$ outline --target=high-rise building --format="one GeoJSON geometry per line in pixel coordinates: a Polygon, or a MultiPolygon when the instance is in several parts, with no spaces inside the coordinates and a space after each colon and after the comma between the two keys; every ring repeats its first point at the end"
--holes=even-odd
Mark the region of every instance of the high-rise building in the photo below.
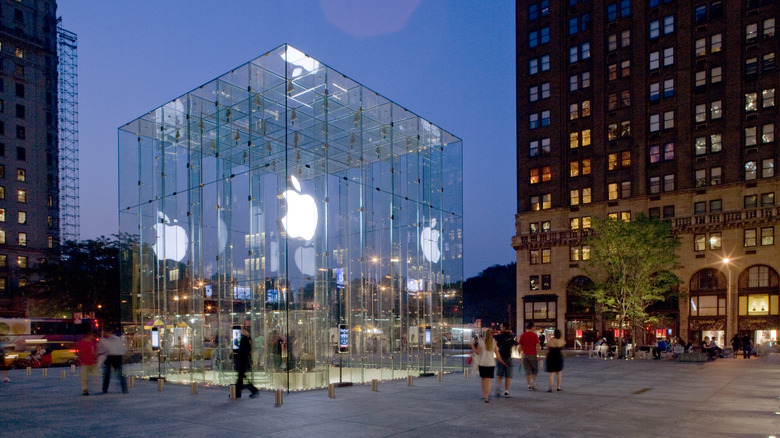
{"type": "Polygon", "coordinates": [[[57,104],[58,66],[57,45],[56,2],[52,0],[1,0],[0,8],[0,300],[10,305],[16,290],[35,280],[31,268],[50,256],[50,251],[57,246],[59,238],[58,108],[57,104]]]}
{"type": "Polygon", "coordinates": [[[780,253],[774,237],[780,211],[774,199],[780,187],[775,165],[779,158],[775,130],[779,116],[775,94],[780,88],[776,59],[780,44],[775,21],[780,18],[780,2],[765,0],[518,0],[517,7],[517,115],[518,211],[513,246],[517,252],[518,323],[534,320],[538,327],[564,329],[569,344],[586,341],[597,332],[609,336],[621,329],[610,321],[602,321],[593,309],[578,304],[575,290],[589,281],[581,269],[591,255],[585,243],[593,217],[629,220],[641,213],[670,222],[674,234],[680,238],[680,299],[655,309],[662,318],[658,324],[646,328],[650,336],[680,335],[695,342],[707,335],[726,345],[734,334],[747,335],[760,344],[777,338],[780,253]]]}

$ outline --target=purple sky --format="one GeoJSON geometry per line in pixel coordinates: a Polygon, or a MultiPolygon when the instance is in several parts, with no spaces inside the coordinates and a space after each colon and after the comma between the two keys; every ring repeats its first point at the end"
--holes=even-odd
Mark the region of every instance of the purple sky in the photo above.
{"type": "Polygon", "coordinates": [[[404,0],[382,1],[352,0],[227,0],[218,2],[201,0],[135,1],[120,2],[62,1],[58,9],[65,28],[78,34],[79,87],[81,238],[88,239],[117,233],[117,128],[172,99],[286,42],[464,139],[464,269],[467,278],[492,265],[514,262],[514,252],[510,245],[516,211],[514,1],[475,2],[464,0],[438,1],[404,0]]]}

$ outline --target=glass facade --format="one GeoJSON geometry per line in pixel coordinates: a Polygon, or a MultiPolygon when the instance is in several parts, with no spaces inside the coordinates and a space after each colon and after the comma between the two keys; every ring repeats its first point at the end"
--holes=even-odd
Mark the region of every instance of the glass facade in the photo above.
{"type": "Polygon", "coordinates": [[[123,326],[135,364],[127,365],[135,374],[228,385],[237,379],[233,364],[233,332],[245,327],[253,340],[253,381],[256,386],[293,390],[322,387],[339,381],[359,383],[462,368],[462,357],[452,353],[470,341],[462,338],[462,140],[292,47],[282,45],[119,128],[119,192],[123,326]],[[159,335],[159,350],[152,347],[152,334],[159,335]]]}

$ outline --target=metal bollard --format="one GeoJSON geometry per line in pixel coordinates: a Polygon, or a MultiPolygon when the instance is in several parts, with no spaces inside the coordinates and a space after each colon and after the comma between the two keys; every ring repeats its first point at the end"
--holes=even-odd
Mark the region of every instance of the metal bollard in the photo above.
{"type": "Polygon", "coordinates": [[[235,399],[236,397],[236,386],[235,384],[231,384],[230,386],[229,384],[229,398],[231,399],[235,399]]]}
{"type": "Polygon", "coordinates": [[[410,375],[408,375],[407,378],[407,385],[410,387],[414,386],[413,385],[413,377],[410,375]]]}
{"type": "Polygon", "coordinates": [[[469,370],[467,367],[464,371],[464,376],[467,380],[469,377],[469,370]]]}
{"type": "Polygon", "coordinates": [[[164,382],[166,382],[162,379],[158,379],[157,382],[157,388],[158,392],[162,392],[164,388],[164,382]]]}
{"type": "Polygon", "coordinates": [[[377,379],[373,379],[372,382],[372,391],[374,392],[378,392],[378,381],[377,379]]]}
{"type": "Polygon", "coordinates": [[[65,370],[61,370],[60,378],[61,380],[65,380],[66,378],[66,372],[65,370]]]}
{"type": "Polygon", "coordinates": [[[42,371],[42,375],[43,377],[47,377],[48,375],[48,370],[47,368],[43,368],[42,371]]]}
{"type": "Polygon", "coordinates": [[[26,375],[29,376],[31,375],[31,367],[27,366],[29,367],[26,367],[26,375]]]}
{"type": "Polygon", "coordinates": [[[133,376],[129,376],[128,379],[128,385],[131,389],[132,388],[134,387],[135,377],[133,376]]]}
{"type": "Polygon", "coordinates": [[[193,395],[197,395],[198,393],[198,383],[196,382],[192,382],[191,385],[191,394],[193,395]]]}
{"type": "Polygon", "coordinates": [[[331,384],[328,385],[328,397],[334,399],[336,398],[335,393],[335,385],[331,383],[331,384]]]}
{"type": "Polygon", "coordinates": [[[281,407],[283,403],[283,390],[277,389],[275,392],[275,407],[281,407]]]}
{"type": "Polygon", "coordinates": [[[71,374],[75,374],[76,370],[76,366],[75,364],[71,364],[70,368],[71,370],[71,374]]]}

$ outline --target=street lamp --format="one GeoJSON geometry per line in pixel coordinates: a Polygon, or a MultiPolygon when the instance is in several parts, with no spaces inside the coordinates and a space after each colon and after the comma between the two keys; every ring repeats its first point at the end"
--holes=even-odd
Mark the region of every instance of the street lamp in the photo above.
{"type": "Polygon", "coordinates": [[[735,308],[732,297],[732,286],[731,261],[728,257],[721,259],[728,272],[727,289],[726,326],[726,335],[724,341],[724,343],[729,341],[734,335],[733,331],[734,322],[736,315],[735,308]]]}

